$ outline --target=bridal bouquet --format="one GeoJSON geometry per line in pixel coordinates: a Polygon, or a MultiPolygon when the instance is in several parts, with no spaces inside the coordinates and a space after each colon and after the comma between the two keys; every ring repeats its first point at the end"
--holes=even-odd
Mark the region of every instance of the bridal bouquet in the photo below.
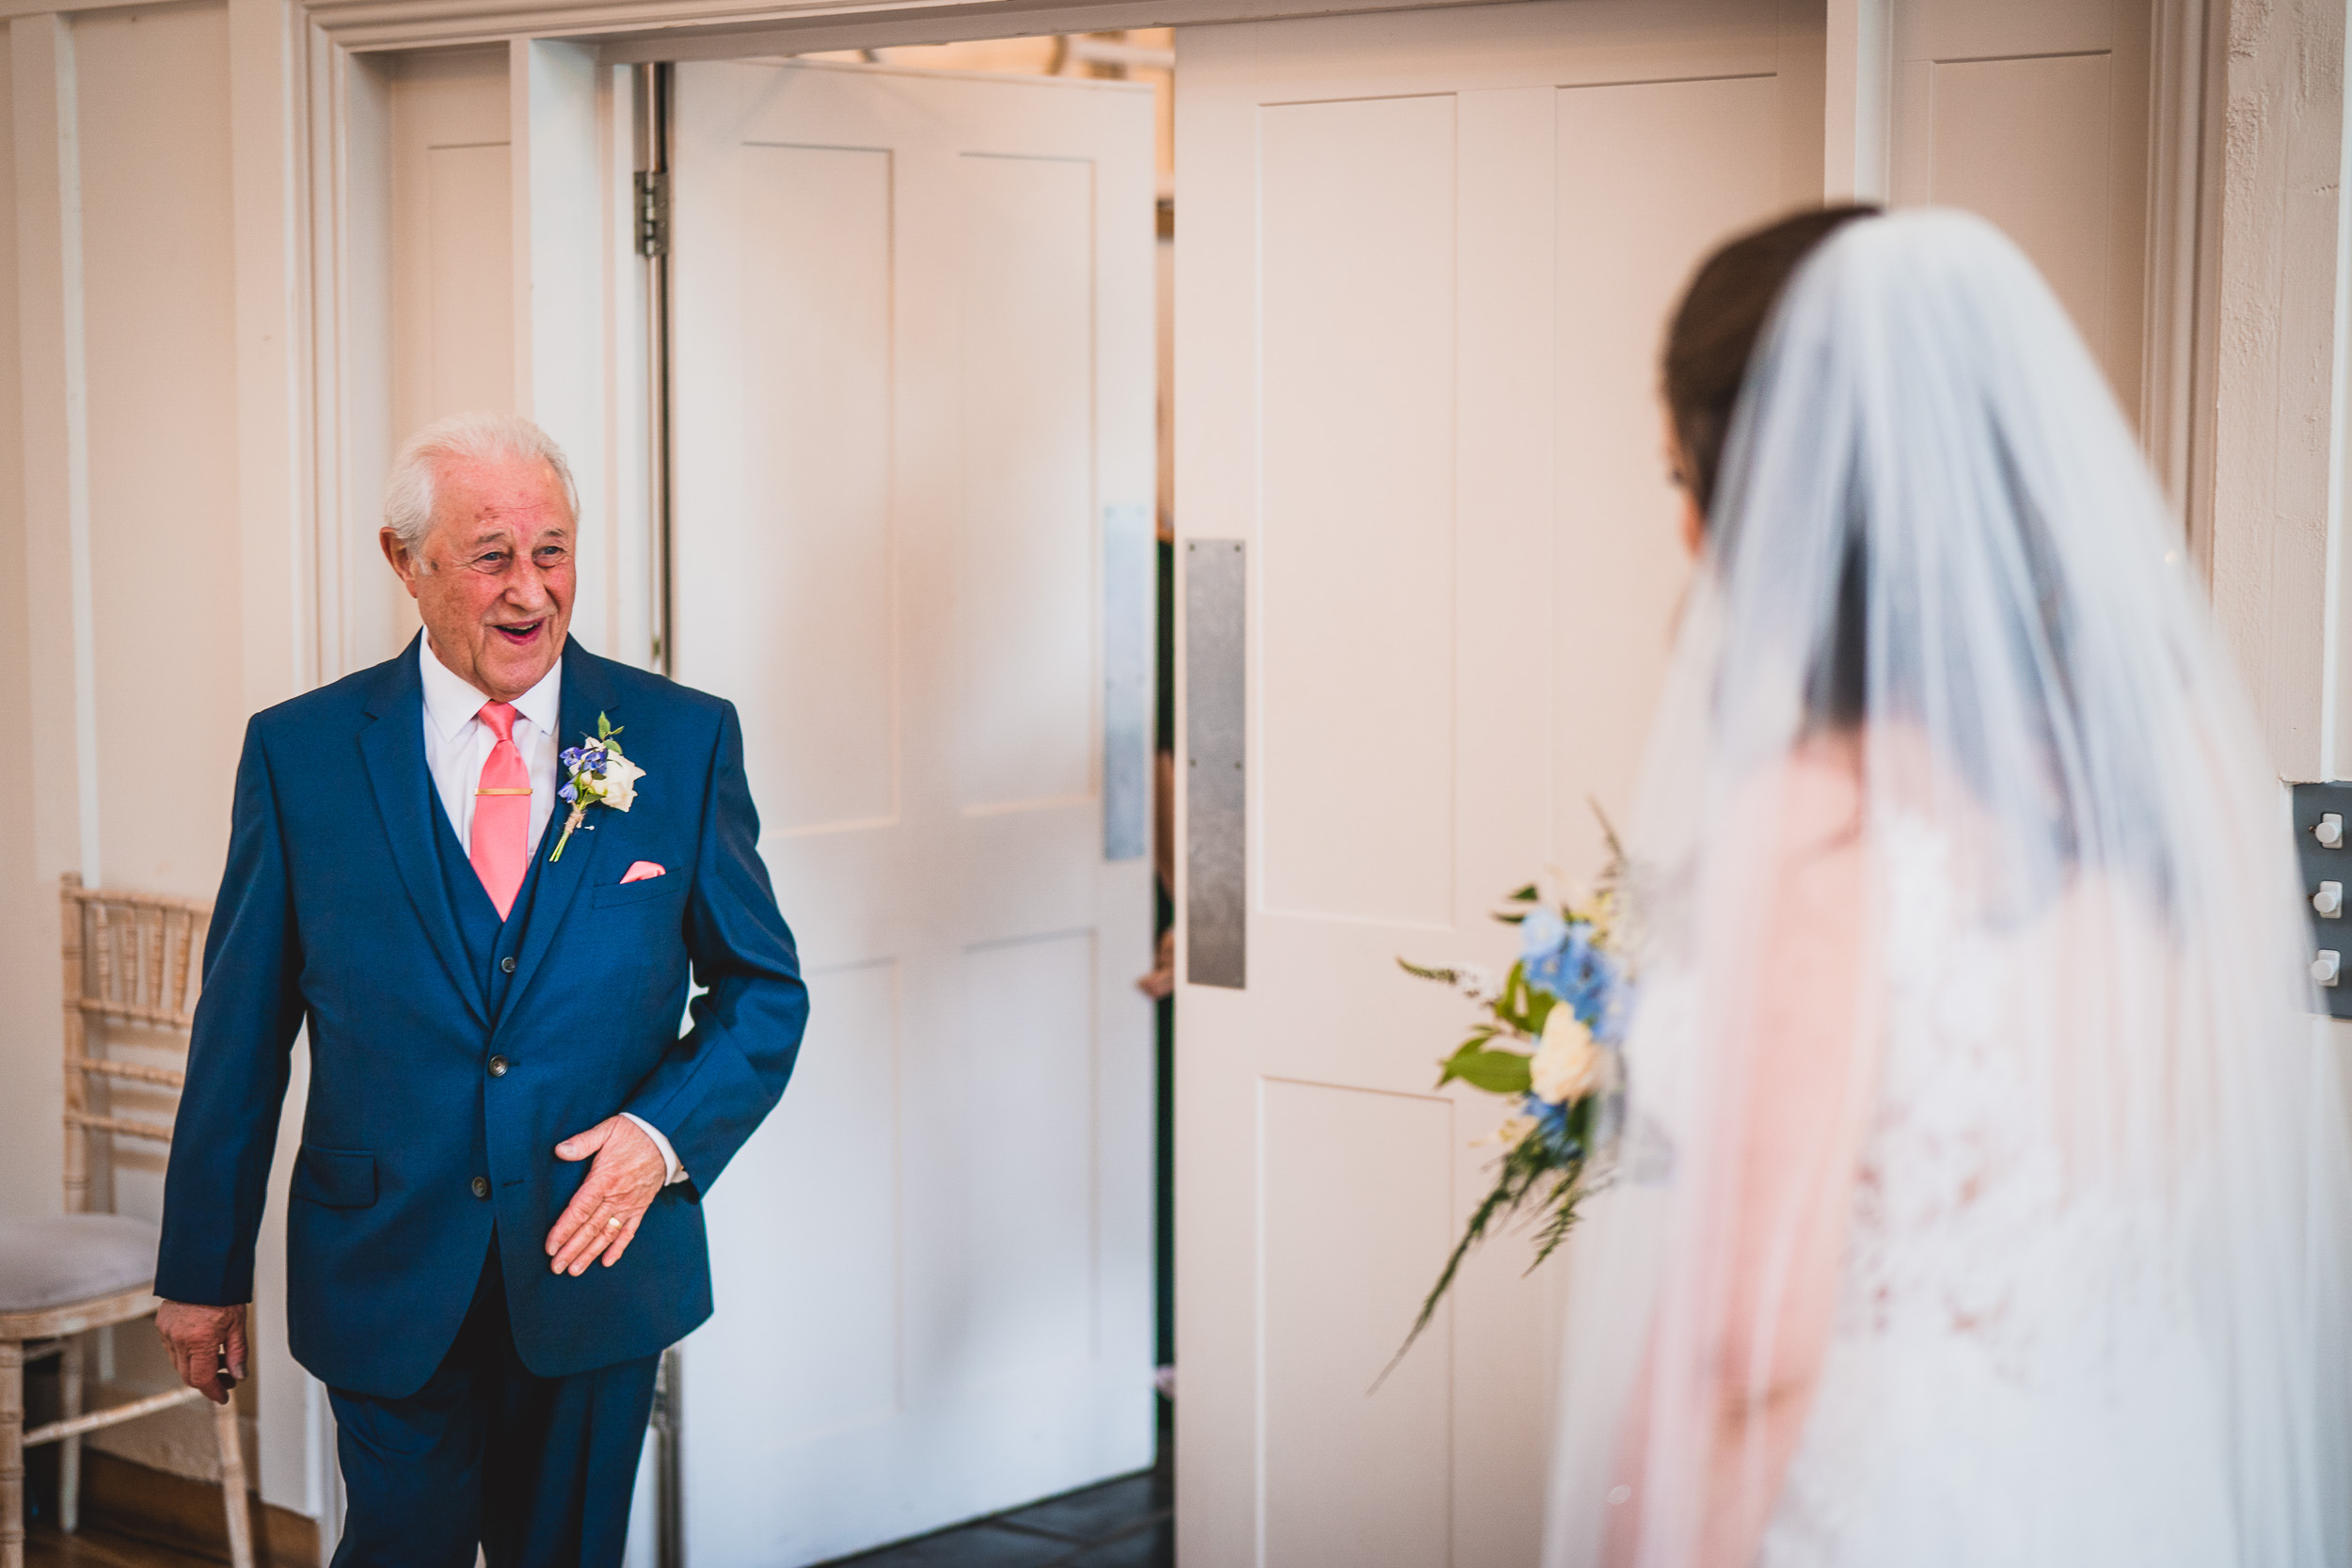
{"type": "Polygon", "coordinates": [[[1432,968],[1397,960],[1410,974],[1453,986],[1480,1006],[1481,1015],[1459,1048],[1441,1061],[1438,1086],[1456,1080],[1506,1100],[1512,1107],[1493,1138],[1502,1148],[1497,1182],[1474,1212],[1406,1339],[1406,1350],[1427,1325],[1470,1250],[1501,1223],[1526,1212],[1542,1215],[1533,1268],[1550,1257],[1574,1225],[1579,1202],[1606,1178],[1623,1080],[1619,1051],[1632,998],[1630,975],[1620,951],[1625,859],[1621,845],[1603,820],[1610,860],[1594,894],[1582,903],[1549,896],[1534,884],[1512,894],[1495,918],[1519,927],[1520,957],[1498,986],[1489,973],[1474,967],[1432,968]]]}

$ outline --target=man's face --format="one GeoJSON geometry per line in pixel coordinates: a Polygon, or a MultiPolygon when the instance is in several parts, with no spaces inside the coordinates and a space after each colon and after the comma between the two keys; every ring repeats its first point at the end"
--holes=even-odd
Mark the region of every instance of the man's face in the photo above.
{"type": "Polygon", "coordinates": [[[432,651],[446,666],[493,700],[513,701],[533,687],[558,660],[564,643],[575,590],[574,520],[558,477],[546,461],[536,460],[445,461],[437,472],[434,522],[418,560],[388,528],[381,536],[385,553],[417,602],[432,651]]]}

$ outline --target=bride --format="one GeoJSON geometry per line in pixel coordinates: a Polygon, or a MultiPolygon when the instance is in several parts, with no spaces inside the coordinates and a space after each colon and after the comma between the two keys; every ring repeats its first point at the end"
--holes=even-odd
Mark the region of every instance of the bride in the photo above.
{"type": "Polygon", "coordinates": [[[1570,1323],[1545,1562],[1631,1568],[2312,1568],[2352,1561],[2352,1181],[2337,1074],[2315,1020],[2284,804],[2156,489],[2098,370],[2034,267],[1989,224],[1953,212],[1804,214],[1727,245],[1695,277],[1664,355],[1670,440],[1698,559],[1635,824],[1642,1003],[1630,1040],[1618,1176],[1573,1243],[1570,1323]]]}

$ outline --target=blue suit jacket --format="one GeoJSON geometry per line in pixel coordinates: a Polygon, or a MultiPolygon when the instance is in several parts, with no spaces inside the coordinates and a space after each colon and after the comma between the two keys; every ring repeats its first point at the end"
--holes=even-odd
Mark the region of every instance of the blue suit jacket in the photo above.
{"type": "Polygon", "coordinates": [[[794,945],[759,858],[738,720],[731,705],[566,644],[560,734],[571,745],[608,714],[644,773],[628,814],[593,806],[558,862],[544,862],[563,823],[561,806],[539,847],[538,884],[503,1005],[493,1022],[469,964],[432,835],[448,832],[426,777],[417,643],[398,657],[255,716],[239,767],[228,863],[207,944],[189,1068],[171,1148],[156,1290],[167,1300],[223,1306],[251,1299],[254,1251],[295,1033],[308,1023],[312,1076],[288,1212],[290,1349],[332,1387],[398,1398],[421,1388],[452,1343],[479,1279],[495,1222],[516,1346],[532,1371],[555,1377],[655,1354],[709,1316],[711,1294],[700,1196],[783,1093],[808,1012],[794,945]],[[620,1263],[570,1277],[551,1275],[542,1243],[590,1165],[556,1160],[555,1144],[626,1109],[667,1135],[691,1179],[661,1192],[620,1263]],[[639,859],[664,865],[666,876],[621,883],[639,859]],[[703,988],[682,1038],[690,971],[703,988]]]}

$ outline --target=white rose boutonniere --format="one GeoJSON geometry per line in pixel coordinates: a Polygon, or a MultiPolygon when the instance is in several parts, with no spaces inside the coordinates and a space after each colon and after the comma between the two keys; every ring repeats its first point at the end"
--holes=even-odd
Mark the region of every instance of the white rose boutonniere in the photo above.
{"type": "Polygon", "coordinates": [[[599,713],[596,736],[583,738],[581,745],[564,750],[558,759],[570,775],[557,796],[569,804],[570,811],[549,861],[558,861],[573,831],[581,825],[588,806],[596,804],[626,813],[632,806],[637,781],[644,776],[644,770],[625,756],[617,739],[620,730],[611,725],[606,715],[599,713]]]}

